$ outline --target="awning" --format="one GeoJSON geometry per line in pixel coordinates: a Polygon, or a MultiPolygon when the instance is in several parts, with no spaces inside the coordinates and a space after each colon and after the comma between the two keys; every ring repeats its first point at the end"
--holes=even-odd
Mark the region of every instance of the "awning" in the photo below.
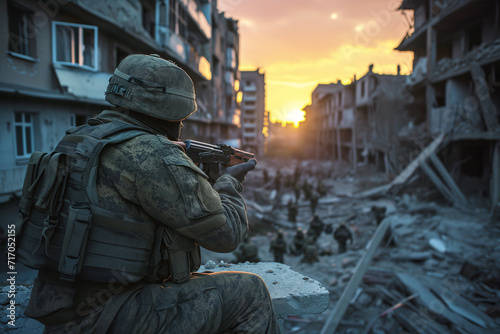
{"type": "Polygon", "coordinates": [[[100,72],[94,72],[82,69],[72,67],[60,66],[54,66],[54,69],[60,84],[67,94],[80,98],[104,102],[105,100],[105,92],[110,78],[112,74],[100,72]]]}

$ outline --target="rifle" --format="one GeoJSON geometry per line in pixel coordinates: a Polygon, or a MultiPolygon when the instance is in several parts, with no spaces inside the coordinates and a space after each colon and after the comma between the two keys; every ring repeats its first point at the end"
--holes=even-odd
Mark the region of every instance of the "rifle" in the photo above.
{"type": "Polygon", "coordinates": [[[209,181],[213,184],[219,176],[220,170],[220,166],[228,167],[244,163],[256,156],[252,153],[234,148],[226,144],[210,144],[193,140],[187,140],[183,142],[175,142],[184,148],[188,157],[190,157],[196,165],[201,166],[200,168],[209,176],[209,181]]]}

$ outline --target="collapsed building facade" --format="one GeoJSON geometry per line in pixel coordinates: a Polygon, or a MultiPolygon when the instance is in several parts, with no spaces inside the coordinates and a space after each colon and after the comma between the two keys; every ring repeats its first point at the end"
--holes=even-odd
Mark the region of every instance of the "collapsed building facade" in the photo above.
{"type": "Polygon", "coordinates": [[[408,97],[404,89],[405,76],[399,74],[395,75],[376,74],[373,70],[373,65],[370,65],[367,73],[358,80],[354,79],[350,84],[344,85],[340,80],[336,83],[326,84],[319,84],[312,93],[312,104],[303,108],[307,116],[305,127],[317,129],[306,131],[310,137],[308,142],[314,143],[313,153],[316,159],[328,159],[336,161],[347,161],[354,172],[359,165],[369,163],[375,164],[381,171],[389,172],[394,169],[394,161],[390,159],[399,148],[393,141],[397,134],[395,131],[407,123],[409,117],[404,106],[404,102],[408,97]]]}
{"type": "Polygon", "coordinates": [[[340,81],[336,84],[320,85],[312,92],[311,105],[305,107],[307,118],[305,125],[312,146],[313,158],[347,161],[354,172],[358,166],[367,163],[375,165],[393,179],[406,169],[422,152],[426,154],[417,162],[426,176],[448,201],[456,205],[466,204],[472,200],[496,208],[500,199],[500,134],[499,121],[500,95],[500,36],[499,3],[495,1],[479,0],[403,0],[399,8],[402,12],[413,11],[413,25],[396,49],[400,51],[414,53],[413,73],[409,75],[381,75],[373,72],[373,67],[360,79],[344,86],[340,81]]]}
{"type": "Polygon", "coordinates": [[[414,25],[396,49],[402,51],[410,51],[414,53],[413,73],[409,76],[406,87],[414,99],[407,105],[411,110],[415,127],[400,132],[400,139],[409,142],[417,143],[424,133],[428,137],[435,137],[437,133],[444,135],[443,141],[433,158],[434,170],[441,174],[442,179],[451,178],[457,185],[444,181],[448,186],[434,182],[448,199],[455,203],[463,202],[464,197],[472,197],[495,207],[500,199],[500,133],[499,123],[500,93],[497,82],[500,77],[500,25],[498,13],[500,4],[496,1],[468,0],[452,1],[420,0],[404,0],[399,9],[414,11],[414,25]]]}
{"type": "Polygon", "coordinates": [[[0,136],[2,145],[0,155],[0,203],[7,201],[21,189],[27,162],[33,151],[51,151],[69,127],[80,125],[110,105],[103,98],[110,77],[121,60],[131,53],[157,54],[173,61],[187,72],[194,81],[198,111],[188,119],[181,137],[213,142],[222,142],[234,138],[240,138],[240,110],[236,98],[239,79],[239,37],[237,21],[227,17],[217,11],[217,0],[190,0],[68,1],[52,1],[0,0],[0,51],[0,136]]]}

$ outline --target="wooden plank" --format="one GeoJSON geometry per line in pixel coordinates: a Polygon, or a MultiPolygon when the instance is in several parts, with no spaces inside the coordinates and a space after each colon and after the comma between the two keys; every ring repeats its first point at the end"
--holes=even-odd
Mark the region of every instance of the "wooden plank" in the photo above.
{"type": "Polygon", "coordinates": [[[365,253],[357,264],[353,275],[344,290],[334,309],[328,318],[322,329],[321,334],[334,333],[349,305],[349,303],[353,297],[374,255],[388,228],[393,217],[389,216],[383,220],[378,227],[365,253]]]}
{"type": "Polygon", "coordinates": [[[499,126],[497,112],[490,95],[489,87],[488,87],[484,72],[481,67],[476,61],[471,62],[470,66],[472,78],[476,88],[475,91],[480,103],[483,117],[486,127],[490,131],[495,131],[499,126]]]}
{"type": "Polygon", "coordinates": [[[449,200],[450,202],[455,203],[459,202],[458,198],[455,197],[452,193],[436,174],[434,172],[427,163],[423,162],[421,165],[422,169],[436,186],[439,191],[443,194],[445,198],[449,200]]]}
{"type": "Polygon", "coordinates": [[[492,171],[493,175],[492,176],[492,183],[491,200],[492,214],[500,201],[500,142],[496,142],[493,154],[492,171]]]}
{"type": "Polygon", "coordinates": [[[393,187],[405,183],[412,175],[417,168],[432,154],[437,150],[444,138],[444,134],[440,133],[407,167],[391,182],[388,184],[364,191],[355,195],[354,198],[361,198],[368,197],[383,193],[389,191],[393,187]]]}
{"type": "Polygon", "coordinates": [[[429,158],[436,168],[436,169],[441,176],[444,181],[448,186],[450,190],[454,193],[455,197],[459,198],[463,205],[467,205],[467,200],[466,198],[457,185],[451,176],[446,169],[446,168],[435,154],[436,153],[432,153],[429,158]]]}

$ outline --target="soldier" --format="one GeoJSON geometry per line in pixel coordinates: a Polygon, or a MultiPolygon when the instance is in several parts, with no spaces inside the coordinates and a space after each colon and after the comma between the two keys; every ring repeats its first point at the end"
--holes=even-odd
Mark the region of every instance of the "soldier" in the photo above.
{"type": "Polygon", "coordinates": [[[310,198],[310,204],[311,212],[314,216],[315,215],[317,206],[319,199],[319,195],[316,191],[312,191],[310,198]]]}
{"type": "Polygon", "coordinates": [[[304,248],[304,255],[301,261],[301,263],[311,263],[318,262],[319,260],[318,256],[319,250],[318,245],[317,247],[316,240],[312,237],[307,237],[306,240],[304,248]]]}
{"type": "Polygon", "coordinates": [[[322,181],[323,180],[318,180],[316,190],[320,197],[324,197],[327,193],[327,188],[322,181]]]}
{"type": "Polygon", "coordinates": [[[310,226],[307,232],[307,235],[313,237],[315,241],[316,240],[320,237],[325,225],[318,215],[316,213],[310,223],[310,226]]]}
{"type": "Polygon", "coordinates": [[[288,220],[291,222],[295,223],[296,221],[296,217],[298,213],[298,207],[296,203],[291,199],[290,199],[287,205],[288,211],[288,220]]]}
{"type": "Polygon", "coordinates": [[[304,196],[306,201],[311,199],[310,198],[312,193],[311,185],[306,181],[308,180],[304,180],[302,188],[303,188],[304,196]]]}
{"type": "Polygon", "coordinates": [[[269,177],[267,169],[265,169],[267,168],[263,169],[263,178],[264,184],[267,184],[268,180],[269,182],[269,177]]]}
{"type": "Polygon", "coordinates": [[[270,250],[274,255],[274,261],[277,262],[284,263],[284,254],[286,253],[287,247],[286,241],[284,240],[284,236],[282,231],[279,231],[276,238],[271,241],[270,250]]]}
{"type": "Polygon", "coordinates": [[[300,184],[297,179],[297,181],[295,181],[294,186],[295,199],[298,204],[298,202],[299,201],[301,194],[301,188],[300,184]]]}
{"type": "Polygon", "coordinates": [[[181,68],[157,55],[130,55],[121,62],[111,78],[105,96],[112,107],[89,120],[88,124],[68,130],[53,154],[33,154],[26,176],[20,207],[22,229],[18,240],[17,259],[39,270],[25,315],[44,323],[46,333],[209,333],[224,332],[257,333],[278,333],[279,329],[268,290],[259,276],[246,273],[195,273],[200,265],[200,246],[215,252],[232,252],[239,246],[249,228],[245,202],[240,194],[246,173],[255,168],[256,160],[224,169],[212,187],[203,171],[197,167],[178,144],[183,121],[197,110],[193,81],[181,68]],[[42,182],[34,181],[39,173],[43,178],[42,182]]]}
{"type": "Polygon", "coordinates": [[[339,246],[339,254],[346,252],[346,245],[348,239],[352,245],[352,240],[353,240],[351,231],[348,228],[345,223],[343,221],[335,231],[334,233],[334,237],[337,242],[339,246]]]}
{"type": "Polygon", "coordinates": [[[258,255],[258,247],[252,242],[248,236],[245,236],[243,243],[240,246],[238,250],[234,252],[237,258],[238,263],[239,262],[249,262],[256,263],[261,261],[258,255]]]}
{"type": "Polygon", "coordinates": [[[274,185],[275,183],[275,187],[277,191],[278,192],[279,192],[281,187],[281,172],[278,168],[276,175],[275,176],[274,185]]]}
{"type": "Polygon", "coordinates": [[[296,233],[290,246],[290,253],[294,255],[298,255],[302,254],[304,248],[305,240],[305,236],[303,231],[301,227],[298,227],[296,233]]]}

